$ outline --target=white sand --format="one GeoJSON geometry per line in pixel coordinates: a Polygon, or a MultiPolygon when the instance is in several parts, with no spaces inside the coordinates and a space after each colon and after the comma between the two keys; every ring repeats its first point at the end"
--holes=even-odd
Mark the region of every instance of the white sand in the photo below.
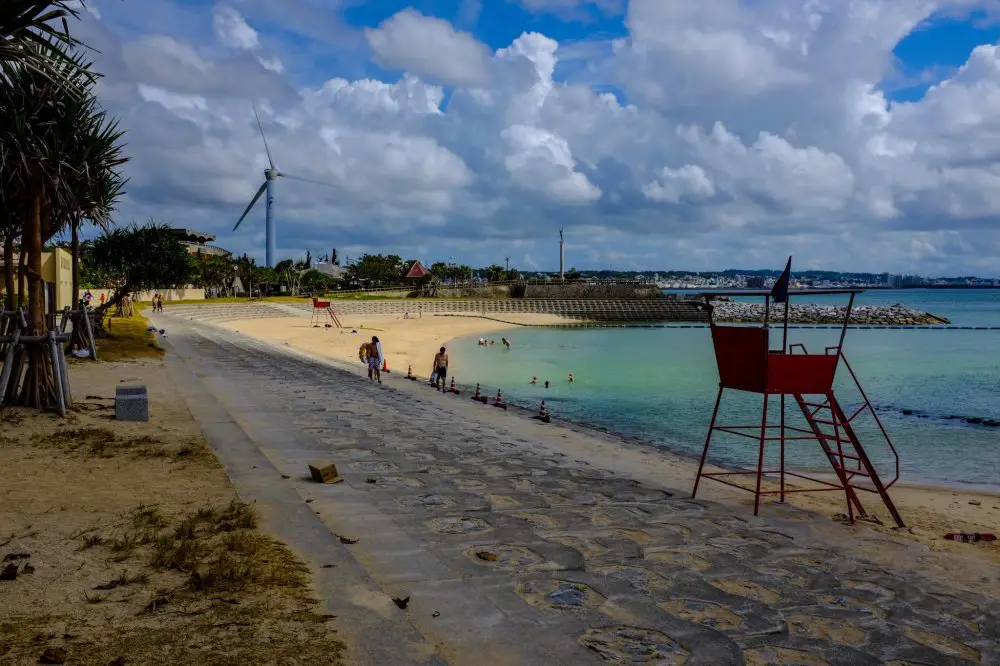
{"type": "MultiPolygon", "coordinates": [[[[338,359],[362,367],[358,354],[359,346],[376,335],[382,344],[383,351],[392,373],[405,376],[410,364],[416,376],[429,377],[433,360],[440,346],[448,346],[451,340],[470,335],[484,335],[513,327],[513,325],[478,317],[434,315],[405,319],[400,315],[348,315],[343,317],[344,329],[311,328],[308,318],[284,318],[245,320],[224,323],[222,326],[254,337],[289,346],[312,355],[338,359]]],[[[550,324],[567,323],[566,319],[554,315],[505,313],[504,318],[522,324],[550,324]]],[[[499,336],[493,336],[499,345],[499,336]]]]}

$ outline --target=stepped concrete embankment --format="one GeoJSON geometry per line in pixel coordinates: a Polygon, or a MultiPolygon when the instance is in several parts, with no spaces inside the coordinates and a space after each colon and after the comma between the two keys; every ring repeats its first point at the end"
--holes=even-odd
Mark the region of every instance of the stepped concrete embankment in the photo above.
{"type": "MultiPolygon", "coordinates": [[[[901,304],[888,306],[856,306],[852,309],[850,323],[854,325],[880,325],[889,326],[934,325],[950,323],[947,319],[909,308],[901,304]]],[[[846,306],[835,306],[811,304],[790,304],[789,309],[789,321],[798,324],[835,324],[843,322],[846,314],[846,306]]],[[[715,321],[734,322],[761,322],[764,314],[764,304],[758,303],[716,301],[713,305],[713,314],[715,321]]],[[[781,321],[784,316],[784,304],[771,305],[770,315],[771,321],[781,321]]]]}
{"type": "MultiPolygon", "coordinates": [[[[504,314],[549,314],[580,321],[657,322],[708,322],[708,316],[703,304],[691,301],[667,299],[570,299],[560,300],[538,299],[448,300],[383,299],[366,301],[332,301],[333,308],[341,315],[408,315],[412,317],[426,315],[449,314],[481,315],[502,319],[504,314]]],[[[266,317],[293,316],[296,310],[306,314],[312,310],[312,302],[290,303],[265,302],[231,303],[165,306],[171,314],[215,321],[228,321],[266,317]]]]}
{"type": "MultiPolygon", "coordinates": [[[[478,315],[503,321],[505,315],[532,314],[549,314],[580,322],[663,322],[708,323],[708,313],[703,303],[694,300],[668,299],[446,299],[437,300],[386,299],[365,301],[332,301],[333,306],[340,315],[408,315],[412,317],[449,314],[478,315]]],[[[262,301],[239,303],[214,303],[208,301],[203,304],[165,305],[171,314],[207,321],[229,321],[310,314],[312,302],[282,303],[262,301]]],[[[896,304],[891,306],[855,306],[849,322],[853,325],[891,326],[934,325],[949,323],[947,319],[896,304]]],[[[846,307],[809,304],[792,304],[789,311],[789,321],[796,324],[837,324],[842,322],[846,313],[846,307]]],[[[713,304],[715,321],[753,323],[762,321],[764,304],[718,301],[713,304]]],[[[779,304],[771,308],[771,321],[781,321],[785,306],[779,304]]]]}

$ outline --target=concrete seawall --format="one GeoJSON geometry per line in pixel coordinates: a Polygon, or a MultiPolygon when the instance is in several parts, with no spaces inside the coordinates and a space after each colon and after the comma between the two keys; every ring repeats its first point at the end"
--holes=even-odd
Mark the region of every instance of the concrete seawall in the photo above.
{"type": "MultiPolygon", "coordinates": [[[[696,301],[664,299],[530,299],[438,300],[385,299],[364,301],[331,301],[335,310],[342,315],[408,315],[412,317],[450,314],[477,315],[492,319],[503,320],[505,315],[530,314],[549,314],[580,322],[663,323],[708,323],[708,314],[703,305],[696,301]]],[[[172,314],[216,321],[293,316],[312,312],[312,302],[284,303],[267,302],[217,303],[206,300],[206,304],[166,305],[172,314]]],[[[886,326],[940,325],[950,323],[945,319],[897,305],[886,307],[861,306],[854,309],[851,318],[851,325],[886,326]]],[[[790,309],[790,322],[797,324],[840,324],[845,316],[844,307],[794,304],[790,309]]],[[[758,323],[763,319],[763,304],[719,302],[714,305],[715,321],[758,323]]],[[[780,322],[783,316],[783,306],[775,306],[771,312],[771,322],[780,322]]]]}
{"type": "MultiPolygon", "coordinates": [[[[338,313],[349,315],[402,315],[408,313],[411,317],[440,314],[478,314],[502,318],[502,314],[549,314],[582,321],[658,322],[708,322],[706,310],[698,303],[668,299],[584,299],[562,300],[536,299],[444,300],[385,299],[367,301],[333,301],[332,305],[338,313]]],[[[245,304],[233,303],[212,304],[208,302],[204,305],[188,305],[166,306],[172,315],[205,317],[207,307],[212,309],[211,318],[219,321],[265,317],[291,316],[299,312],[306,314],[313,310],[310,302],[290,303],[249,302],[245,304]]]]}

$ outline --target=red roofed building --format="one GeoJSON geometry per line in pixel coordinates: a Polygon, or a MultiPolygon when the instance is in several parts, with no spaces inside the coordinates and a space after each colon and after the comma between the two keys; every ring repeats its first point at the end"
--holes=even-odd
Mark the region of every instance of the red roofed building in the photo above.
{"type": "Polygon", "coordinates": [[[432,273],[418,261],[415,261],[405,277],[408,280],[418,280],[432,273]]]}

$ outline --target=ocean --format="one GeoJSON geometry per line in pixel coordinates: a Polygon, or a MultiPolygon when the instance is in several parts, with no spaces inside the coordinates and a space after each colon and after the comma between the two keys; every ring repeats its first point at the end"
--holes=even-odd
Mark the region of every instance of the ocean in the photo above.
{"type": "MultiPolygon", "coordinates": [[[[719,383],[708,328],[604,328],[520,328],[502,333],[513,342],[509,352],[500,345],[500,333],[490,336],[498,342],[495,347],[478,347],[478,335],[453,342],[450,349],[452,372],[465,384],[480,382],[491,398],[500,387],[509,402],[536,410],[542,398],[554,416],[623,435],[693,457],[701,453],[719,383]]],[[[899,452],[901,476],[903,482],[1000,489],[1000,429],[976,421],[1000,421],[1000,330],[850,330],[843,350],[899,452]]],[[[898,303],[947,318],[956,326],[1000,326],[1000,290],[909,290],[875,290],[858,296],[857,305],[889,305],[898,303]]],[[[756,463],[756,441],[716,433],[710,459],[749,467],[756,463]]],[[[760,423],[761,396],[727,391],[719,420],[732,424],[760,423]]],[[[855,427],[884,478],[892,478],[895,462],[870,417],[861,415],[855,427]]],[[[787,453],[788,466],[823,469],[816,441],[789,442],[787,453]]],[[[811,352],[836,343],[839,330],[791,329],[788,342],[803,342],[811,352]]],[[[836,392],[843,405],[858,405],[859,396],[847,372],[838,371],[836,392]]],[[[844,296],[812,297],[815,303],[847,302],[844,296]]],[[[789,399],[789,424],[804,425],[789,399]]],[[[770,409],[774,415],[778,405],[776,397],[770,409]]]]}

